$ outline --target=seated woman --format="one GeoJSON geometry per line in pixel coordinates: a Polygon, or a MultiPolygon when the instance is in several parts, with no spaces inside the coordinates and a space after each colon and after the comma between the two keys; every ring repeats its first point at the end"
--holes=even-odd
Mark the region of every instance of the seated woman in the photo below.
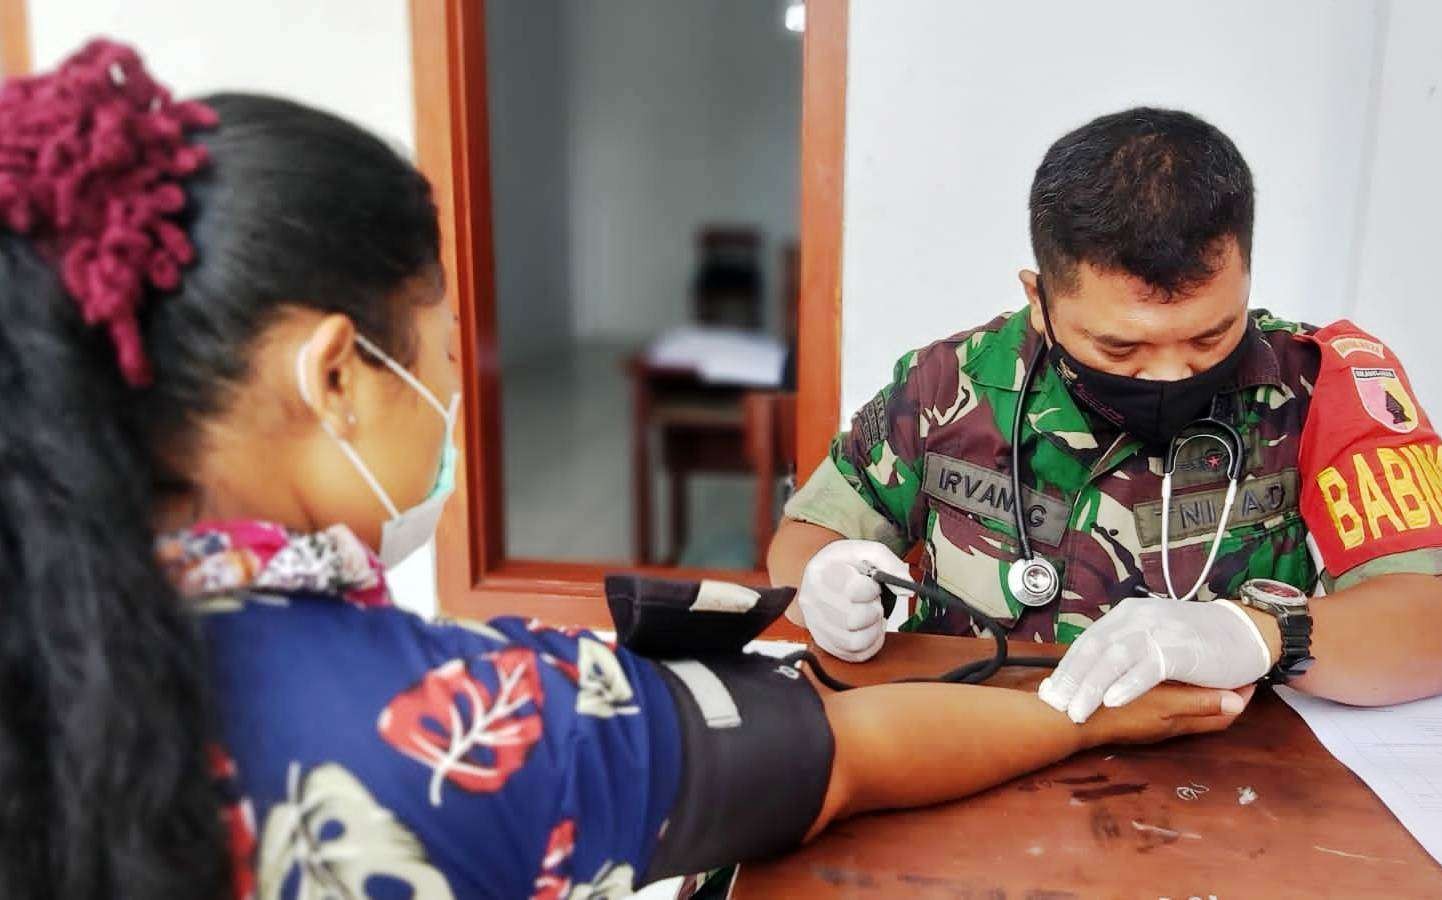
{"type": "Polygon", "coordinates": [[[175,103],[127,47],[96,41],[51,74],[10,82],[0,96],[0,702],[0,876],[8,895],[64,898],[615,896],[648,879],[781,852],[849,814],[958,798],[1103,742],[1140,742],[1225,728],[1244,704],[1238,694],[1200,689],[1162,690],[1076,726],[1028,692],[945,685],[891,685],[826,696],[777,662],[738,657],[701,668],[661,667],[584,633],[504,618],[486,625],[430,624],[390,606],[384,571],[426,541],[452,485],[457,382],[452,315],[443,299],[436,213],[425,178],[383,143],[342,119],[280,99],[232,94],[175,103]],[[717,703],[741,724],[714,728],[717,703]]]}

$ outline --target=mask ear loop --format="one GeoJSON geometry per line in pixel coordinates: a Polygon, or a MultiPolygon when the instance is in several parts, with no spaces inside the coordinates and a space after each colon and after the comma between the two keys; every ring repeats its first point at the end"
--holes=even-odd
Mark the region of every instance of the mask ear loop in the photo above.
{"type": "MultiPolygon", "coordinates": [[[[1161,490],[1162,500],[1162,530],[1161,541],[1163,576],[1170,598],[1182,601],[1190,601],[1196,596],[1214,564],[1235,499],[1239,481],[1239,461],[1241,457],[1233,443],[1215,434],[1204,433],[1190,436],[1172,443],[1167,455],[1161,490]],[[1200,439],[1212,439],[1223,445],[1228,454],[1229,483],[1222,511],[1208,557],[1196,581],[1185,595],[1179,597],[1174,586],[1170,569],[1169,529],[1172,491],[1172,479],[1178,453],[1186,443],[1200,439]]],[[[1236,432],[1228,427],[1229,437],[1236,437],[1236,432]]]]}
{"type": "Polygon", "coordinates": [[[296,359],[296,377],[299,391],[304,402],[318,417],[321,427],[337,444],[381,502],[392,519],[398,518],[402,515],[387,493],[362,460],[349,441],[340,436],[316,407],[309,393],[305,369],[305,364],[312,345],[308,340],[298,353],[296,359]]]}

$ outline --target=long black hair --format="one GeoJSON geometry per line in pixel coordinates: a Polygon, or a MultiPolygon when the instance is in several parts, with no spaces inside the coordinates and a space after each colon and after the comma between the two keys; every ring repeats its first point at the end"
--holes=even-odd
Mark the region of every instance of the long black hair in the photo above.
{"type": "Polygon", "coordinates": [[[112,344],[87,326],[57,276],[27,239],[0,230],[0,892],[7,896],[70,898],[213,898],[229,894],[231,871],[209,753],[219,734],[208,688],[204,645],[152,556],[156,507],[163,491],[195,489],[187,475],[201,426],[227,410],[237,386],[247,381],[256,340],[285,306],[346,314],[382,348],[404,362],[415,354],[402,287],[438,266],[438,224],[428,185],[412,165],[376,137],[337,117],[286,100],[229,93],[207,98],[221,124],[195,137],[209,149],[210,165],[183,184],[189,201],[182,221],[197,254],[175,291],[148,299],[140,317],[144,348],[155,373],[150,386],[132,389],[118,373],[112,344]]]}

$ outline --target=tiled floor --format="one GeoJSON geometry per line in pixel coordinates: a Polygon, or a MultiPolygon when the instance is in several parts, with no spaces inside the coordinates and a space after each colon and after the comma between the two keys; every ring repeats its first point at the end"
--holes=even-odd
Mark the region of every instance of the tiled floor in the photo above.
{"type": "MultiPolygon", "coordinates": [[[[513,557],[626,563],[632,558],[631,419],[629,385],[621,364],[630,350],[618,345],[587,344],[573,347],[570,352],[507,368],[502,374],[507,555],[513,557]]],[[[752,565],[751,522],[754,484],[748,476],[696,476],[691,482],[691,541],[683,553],[683,563],[703,566],[748,568],[752,565]]],[[[653,488],[654,535],[664,545],[664,481],[658,471],[653,488]]]]}

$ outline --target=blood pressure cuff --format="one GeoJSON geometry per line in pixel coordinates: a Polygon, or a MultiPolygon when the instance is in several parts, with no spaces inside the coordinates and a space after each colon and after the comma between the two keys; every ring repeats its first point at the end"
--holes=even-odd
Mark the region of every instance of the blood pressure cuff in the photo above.
{"type": "Polygon", "coordinates": [[[756,589],[720,581],[672,581],[624,573],[605,577],[605,593],[616,630],[618,643],[640,655],[656,659],[678,659],[739,652],[785,611],[795,593],[793,588],[756,589]]]}
{"type": "Polygon", "coordinates": [[[829,784],[835,741],[818,692],[798,670],[779,660],[757,654],[732,654],[695,660],[655,662],[676,703],[683,747],[682,776],[677,798],[647,874],[647,880],[705,871],[713,867],[772,856],[796,847],[817,819],[829,784]]]}

